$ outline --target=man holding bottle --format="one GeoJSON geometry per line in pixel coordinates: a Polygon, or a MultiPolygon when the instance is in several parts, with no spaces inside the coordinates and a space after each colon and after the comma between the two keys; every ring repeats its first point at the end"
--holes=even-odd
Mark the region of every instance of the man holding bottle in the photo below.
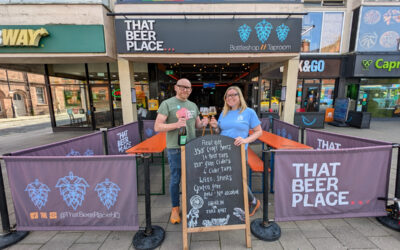
{"type": "Polygon", "coordinates": [[[181,219],[179,214],[180,210],[179,207],[180,203],[179,194],[179,189],[181,177],[181,154],[180,145],[196,137],[195,130],[207,126],[208,122],[209,122],[207,116],[201,120],[199,116],[200,113],[196,104],[188,100],[188,98],[192,90],[190,80],[183,78],[178,80],[174,88],[176,95],[162,102],[159,108],[154,128],[156,132],[167,132],[167,152],[170,169],[170,186],[169,184],[172,206],[170,221],[173,224],[180,223],[181,219]]]}

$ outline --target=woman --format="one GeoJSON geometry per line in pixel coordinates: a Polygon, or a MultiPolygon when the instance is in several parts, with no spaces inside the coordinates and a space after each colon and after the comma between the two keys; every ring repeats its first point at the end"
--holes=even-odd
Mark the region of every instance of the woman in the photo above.
{"type": "MultiPolygon", "coordinates": [[[[219,117],[218,121],[214,118],[211,119],[210,124],[215,130],[215,132],[235,139],[234,145],[239,146],[245,143],[246,155],[247,159],[247,150],[248,144],[254,141],[262,135],[261,123],[258,118],[256,112],[252,109],[247,107],[240,88],[233,86],[228,88],[224,96],[224,101],[225,101],[222,113],[219,117]],[[248,134],[251,128],[255,132],[251,135],[248,134]]],[[[256,199],[249,187],[249,204],[250,216],[254,215],[256,211],[260,206],[260,201],[256,199]]]]}

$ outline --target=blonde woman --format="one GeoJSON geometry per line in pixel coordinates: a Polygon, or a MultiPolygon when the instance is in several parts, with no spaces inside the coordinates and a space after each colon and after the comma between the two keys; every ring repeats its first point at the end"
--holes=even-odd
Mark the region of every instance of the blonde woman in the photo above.
{"type": "MultiPolygon", "coordinates": [[[[247,106],[240,89],[235,86],[231,86],[226,91],[224,97],[224,108],[217,122],[215,118],[211,118],[210,124],[216,132],[235,139],[234,145],[239,146],[245,143],[246,155],[247,159],[247,152],[248,144],[254,141],[262,135],[262,131],[260,122],[255,111],[247,106]],[[251,135],[248,134],[251,128],[255,132],[251,135]]],[[[260,201],[255,198],[250,189],[249,190],[250,217],[254,215],[256,211],[260,206],[260,201]]]]}

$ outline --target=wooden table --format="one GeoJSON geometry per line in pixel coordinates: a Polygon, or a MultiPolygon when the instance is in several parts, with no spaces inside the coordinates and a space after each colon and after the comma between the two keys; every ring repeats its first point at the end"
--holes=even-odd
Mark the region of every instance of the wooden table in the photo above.
{"type": "Polygon", "coordinates": [[[259,140],[271,147],[275,149],[312,149],[312,147],[303,144],[277,135],[266,131],[262,131],[262,135],[257,139],[259,140]]]}

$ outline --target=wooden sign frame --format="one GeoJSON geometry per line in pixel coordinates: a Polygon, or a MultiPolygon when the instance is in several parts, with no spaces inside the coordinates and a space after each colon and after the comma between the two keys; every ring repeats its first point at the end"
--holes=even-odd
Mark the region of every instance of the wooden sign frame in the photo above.
{"type": "Polygon", "coordinates": [[[245,146],[243,143],[241,146],[241,157],[243,188],[243,192],[245,216],[245,223],[243,224],[236,225],[216,226],[204,227],[188,228],[187,223],[187,196],[186,173],[186,150],[185,146],[181,146],[181,175],[182,203],[182,228],[183,250],[189,250],[188,241],[188,233],[217,231],[232,230],[245,229],[245,236],[246,244],[247,248],[251,248],[251,240],[250,223],[249,210],[248,195],[246,159],[245,152],[245,146]]]}

